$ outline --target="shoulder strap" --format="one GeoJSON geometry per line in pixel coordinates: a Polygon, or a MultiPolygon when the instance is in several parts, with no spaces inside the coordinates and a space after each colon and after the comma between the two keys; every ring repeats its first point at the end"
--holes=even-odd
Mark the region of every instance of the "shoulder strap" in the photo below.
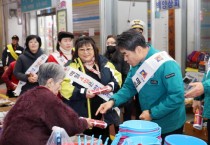
{"type": "Polygon", "coordinates": [[[55,53],[57,52],[53,53],[52,54],[52,55],[58,63],[59,65],[64,66],[66,64],[68,60],[62,55],[59,54],[61,53],[55,53]]]}
{"type": "Polygon", "coordinates": [[[7,46],[7,47],[9,50],[12,56],[16,61],[18,57],[18,56],[14,51],[14,50],[11,44],[10,44],[8,45],[7,46]]]}
{"type": "Polygon", "coordinates": [[[137,92],[141,91],[140,90],[153,75],[158,69],[161,65],[167,61],[175,61],[174,59],[169,56],[167,52],[163,51],[163,52],[156,53],[154,54],[146,60],[144,62],[139,68],[136,72],[134,76],[132,78],[133,83],[136,88],[137,92]]]}

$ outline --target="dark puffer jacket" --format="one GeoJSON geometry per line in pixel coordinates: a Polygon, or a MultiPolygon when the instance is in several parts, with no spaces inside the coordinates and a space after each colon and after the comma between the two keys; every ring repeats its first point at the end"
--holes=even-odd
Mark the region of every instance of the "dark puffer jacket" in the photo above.
{"type": "Polygon", "coordinates": [[[117,50],[115,51],[112,53],[111,53],[107,51],[106,52],[104,56],[114,65],[118,72],[119,71],[122,75],[122,81],[124,82],[125,79],[129,70],[130,70],[130,65],[126,62],[124,60],[123,55],[119,52],[121,51],[117,50]]]}
{"type": "MultiPolygon", "coordinates": [[[[96,119],[101,119],[101,115],[96,116],[94,115],[100,104],[104,103],[104,100],[99,97],[95,97],[90,99],[90,110],[88,110],[87,103],[86,92],[82,93],[81,89],[85,88],[81,85],[83,84],[78,84],[74,81],[71,86],[69,83],[70,79],[64,79],[61,89],[61,93],[64,98],[64,101],[76,111],[79,115],[84,117],[88,117],[88,111],[91,111],[91,118],[96,119]]],[[[122,82],[121,75],[115,68],[112,63],[109,62],[105,57],[100,55],[99,58],[99,62],[98,62],[101,75],[101,78],[98,78],[97,75],[85,69],[80,59],[78,58],[74,60],[74,61],[70,63],[70,66],[76,69],[85,73],[102,84],[106,85],[111,82],[115,83],[114,84],[114,93],[118,91],[121,86],[122,82]],[[86,72],[81,71],[85,70],[86,72]]]]}
{"type": "Polygon", "coordinates": [[[34,86],[38,86],[38,82],[34,83],[30,83],[28,80],[28,76],[25,73],[30,66],[35,62],[37,58],[43,54],[43,52],[40,48],[35,54],[31,53],[29,49],[26,49],[23,54],[18,57],[20,58],[18,58],[15,66],[14,73],[15,76],[18,80],[26,82],[26,83],[22,88],[21,94],[27,90],[36,87],[34,86]]]}

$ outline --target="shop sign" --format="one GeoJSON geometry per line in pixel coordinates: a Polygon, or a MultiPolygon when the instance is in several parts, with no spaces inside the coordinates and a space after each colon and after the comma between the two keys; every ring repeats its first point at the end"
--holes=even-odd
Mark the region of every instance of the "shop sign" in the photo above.
{"type": "Polygon", "coordinates": [[[157,11],[161,10],[159,11],[163,10],[162,11],[170,9],[179,8],[180,7],[179,0],[156,0],[156,11],[157,11]]]}
{"type": "Polygon", "coordinates": [[[174,0],[174,5],[173,3],[174,7],[175,8],[180,8],[180,4],[179,0],[174,0]]]}
{"type": "Polygon", "coordinates": [[[26,12],[35,10],[42,9],[50,7],[52,7],[52,3],[51,0],[21,0],[21,10],[22,12],[26,12]]]}

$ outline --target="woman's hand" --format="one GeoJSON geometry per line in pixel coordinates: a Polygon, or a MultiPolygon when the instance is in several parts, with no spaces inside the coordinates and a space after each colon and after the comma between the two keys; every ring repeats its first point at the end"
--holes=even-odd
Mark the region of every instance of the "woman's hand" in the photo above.
{"type": "Polygon", "coordinates": [[[94,125],[91,121],[92,119],[89,118],[85,118],[88,124],[88,128],[93,128],[93,124],[94,125]]]}
{"type": "Polygon", "coordinates": [[[30,73],[28,79],[28,80],[30,83],[34,83],[38,81],[38,75],[33,73],[30,73]]]}
{"type": "Polygon", "coordinates": [[[92,98],[96,96],[96,94],[92,93],[93,92],[89,89],[87,89],[86,94],[86,98],[92,98]]]}
{"type": "Polygon", "coordinates": [[[8,68],[8,66],[4,66],[3,70],[4,69],[5,72],[8,68]]]}
{"type": "Polygon", "coordinates": [[[105,94],[109,93],[113,91],[112,87],[108,85],[107,85],[102,88],[100,89],[102,89],[101,94],[105,94]]]}
{"type": "Polygon", "coordinates": [[[18,85],[12,82],[12,86],[13,84],[12,89],[13,90],[15,90],[17,86],[18,85]]]}

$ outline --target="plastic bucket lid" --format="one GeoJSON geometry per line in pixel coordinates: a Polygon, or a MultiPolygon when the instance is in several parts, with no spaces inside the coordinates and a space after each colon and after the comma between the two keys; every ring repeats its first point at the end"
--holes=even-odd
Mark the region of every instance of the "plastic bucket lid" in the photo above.
{"type": "Polygon", "coordinates": [[[166,136],[165,140],[164,145],[206,145],[208,144],[204,141],[198,138],[192,136],[177,134],[173,134],[175,135],[170,135],[166,136]]]}
{"type": "Polygon", "coordinates": [[[137,131],[146,131],[144,132],[155,130],[159,128],[159,125],[156,123],[150,121],[140,120],[131,120],[127,121],[123,122],[124,123],[120,125],[120,128],[125,129],[127,129],[137,131]]]}
{"type": "Polygon", "coordinates": [[[136,145],[140,144],[145,145],[161,145],[160,141],[158,139],[154,137],[144,136],[133,136],[135,137],[130,137],[125,139],[123,143],[123,145],[136,145]]]}

